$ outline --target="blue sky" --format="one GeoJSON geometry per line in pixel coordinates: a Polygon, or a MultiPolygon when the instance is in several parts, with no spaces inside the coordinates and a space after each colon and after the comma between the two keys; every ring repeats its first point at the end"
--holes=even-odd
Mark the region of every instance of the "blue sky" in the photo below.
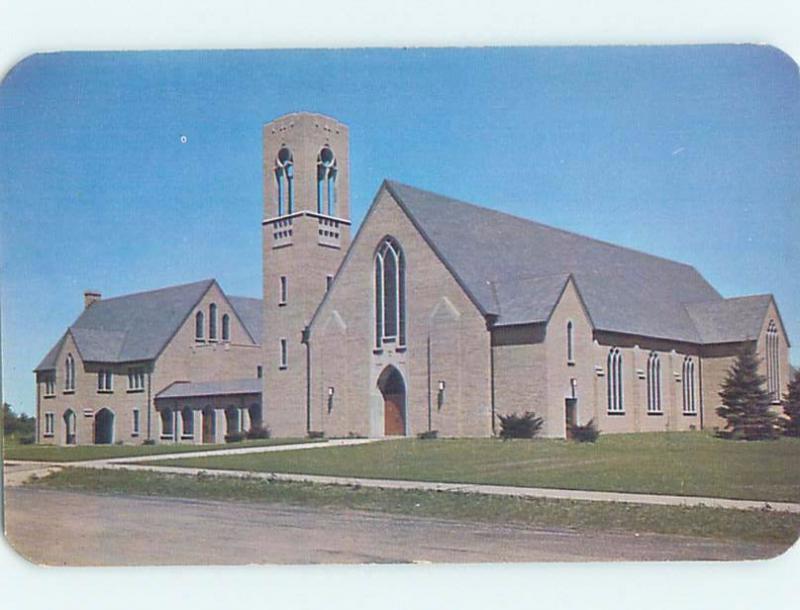
{"type": "MultiPolygon", "coordinates": [[[[228,293],[261,296],[262,124],[288,111],[309,110],[332,115],[350,126],[352,212],[357,226],[383,178],[387,177],[694,265],[725,296],[774,292],[791,338],[800,342],[800,84],[797,67],[786,55],[769,46],[733,46],[508,48],[502,49],[96,53],[68,53],[32,56],[15,67],[0,85],[0,234],[2,251],[3,379],[5,400],[24,412],[33,413],[35,397],[32,369],[82,309],[82,291],[90,287],[110,296],[215,276],[228,293]]],[[[792,361],[800,365],[800,349],[792,348],[792,361]]]]}

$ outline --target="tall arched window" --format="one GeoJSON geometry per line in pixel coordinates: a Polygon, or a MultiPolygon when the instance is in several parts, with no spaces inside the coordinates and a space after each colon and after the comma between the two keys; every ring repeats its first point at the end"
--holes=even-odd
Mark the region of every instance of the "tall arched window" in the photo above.
{"type": "Polygon", "coordinates": [[[223,314],[222,319],[222,341],[230,341],[230,318],[228,314],[223,314]]]}
{"type": "Polygon", "coordinates": [[[74,359],[71,353],[67,355],[65,363],[65,390],[70,391],[75,390],[75,364],[74,359]]]}
{"type": "Polygon", "coordinates": [[[695,372],[693,359],[689,356],[684,359],[682,371],[683,391],[683,412],[686,414],[696,414],[695,372]]]}
{"type": "Polygon", "coordinates": [[[566,329],[567,343],[567,360],[568,364],[574,363],[574,326],[572,321],[568,321],[566,329]]]}
{"type": "Polygon", "coordinates": [[[648,413],[662,413],[661,396],[661,372],[659,355],[655,352],[651,352],[648,359],[647,372],[647,390],[648,394],[647,409],[648,413]]]}
{"type": "Polygon", "coordinates": [[[217,339],[217,306],[214,302],[209,305],[209,340],[214,341],[217,339]]]}
{"type": "Polygon", "coordinates": [[[777,325],[774,320],[770,320],[766,334],[766,358],[767,380],[768,391],[774,401],[780,400],[780,385],[779,362],[779,342],[777,325]]]}
{"type": "Polygon", "coordinates": [[[609,352],[607,362],[608,413],[624,413],[623,392],[623,368],[622,355],[618,347],[614,347],[609,352]]]}
{"type": "Polygon", "coordinates": [[[175,423],[175,418],[172,409],[167,408],[160,411],[161,425],[161,439],[174,439],[175,429],[174,425],[175,423]]]}
{"type": "Polygon", "coordinates": [[[405,285],[405,264],[403,252],[398,243],[392,237],[386,237],[378,248],[375,258],[375,304],[376,346],[380,348],[385,342],[397,342],[399,346],[404,346],[406,342],[405,285]]]}
{"type": "Polygon", "coordinates": [[[194,431],[194,419],[193,410],[189,407],[184,407],[181,413],[182,427],[182,438],[193,437],[194,431]]]}
{"type": "Polygon", "coordinates": [[[195,318],[195,336],[197,341],[202,341],[204,338],[204,316],[202,311],[197,311],[195,318]]]}
{"type": "Polygon", "coordinates": [[[337,164],[335,156],[330,147],[324,146],[319,153],[317,161],[317,212],[321,214],[326,214],[332,216],[336,214],[336,193],[335,184],[337,172],[337,164]]]}
{"type": "Polygon", "coordinates": [[[288,148],[284,147],[278,151],[276,158],[274,170],[276,181],[278,215],[290,214],[294,211],[293,172],[293,156],[291,152],[288,148]]]}

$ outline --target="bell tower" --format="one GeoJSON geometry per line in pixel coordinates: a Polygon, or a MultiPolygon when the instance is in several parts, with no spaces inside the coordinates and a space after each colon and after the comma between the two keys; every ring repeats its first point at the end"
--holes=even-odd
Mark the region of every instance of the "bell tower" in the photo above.
{"type": "Polygon", "coordinates": [[[263,236],[263,403],[265,421],[275,436],[304,436],[307,432],[307,396],[308,388],[307,347],[303,342],[303,332],[321,301],[349,246],[350,236],[348,128],[341,123],[323,115],[301,112],[280,117],[263,126],[264,211],[262,224],[263,236]]]}

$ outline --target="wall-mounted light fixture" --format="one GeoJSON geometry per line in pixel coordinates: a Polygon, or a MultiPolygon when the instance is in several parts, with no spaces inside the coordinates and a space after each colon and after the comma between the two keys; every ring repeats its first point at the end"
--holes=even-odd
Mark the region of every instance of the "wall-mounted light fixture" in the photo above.
{"type": "Polygon", "coordinates": [[[328,394],[328,414],[332,411],[335,392],[335,388],[333,386],[329,386],[327,394],[328,394]]]}
{"type": "Polygon", "coordinates": [[[437,405],[438,409],[442,408],[444,401],[444,394],[446,385],[444,380],[438,381],[437,405]]]}

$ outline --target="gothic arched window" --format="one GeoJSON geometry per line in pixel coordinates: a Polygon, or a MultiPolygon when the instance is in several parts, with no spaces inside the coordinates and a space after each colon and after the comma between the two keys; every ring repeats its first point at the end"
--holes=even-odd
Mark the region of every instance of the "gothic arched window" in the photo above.
{"type": "Polygon", "coordinates": [[[648,413],[662,413],[661,396],[661,372],[659,355],[655,352],[651,352],[648,359],[647,372],[647,390],[648,394],[647,409],[648,413]]]}
{"type": "Polygon", "coordinates": [[[693,359],[689,356],[684,359],[682,372],[683,390],[683,412],[686,414],[696,414],[695,384],[695,375],[693,359]]]}
{"type": "Polygon", "coordinates": [[[75,364],[74,359],[71,353],[67,355],[65,363],[65,390],[70,391],[75,390],[75,364]]]}
{"type": "Polygon", "coordinates": [[[405,264],[403,252],[398,243],[392,237],[388,237],[383,240],[375,255],[375,305],[376,347],[380,347],[386,342],[396,342],[400,346],[404,346],[406,341],[405,288],[405,264]]]}
{"type": "Polygon", "coordinates": [[[230,341],[230,318],[228,314],[224,314],[222,317],[222,341],[230,341]]]}
{"type": "Polygon", "coordinates": [[[293,166],[293,156],[291,152],[288,148],[284,147],[279,150],[276,158],[274,171],[276,180],[277,198],[278,215],[291,214],[294,210],[294,202],[293,181],[294,177],[293,166]]]}
{"type": "Polygon", "coordinates": [[[202,311],[197,311],[195,318],[195,335],[196,341],[202,341],[204,338],[204,316],[202,311]]]}
{"type": "Polygon", "coordinates": [[[214,341],[217,339],[217,306],[214,302],[209,305],[209,340],[214,341]]]}
{"type": "Polygon", "coordinates": [[[622,355],[618,347],[614,347],[609,352],[607,362],[608,413],[624,413],[623,395],[622,355]]]}
{"type": "Polygon", "coordinates": [[[567,337],[567,362],[570,364],[574,363],[574,326],[572,321],[568,321],[566,329],[567,337]]]}
{"type": "Polygon", "coordinates": [[[780,385],[779,362],[779,343],[777,326],[774,320],[770,320],[766,334],[766,353],[767,387],[773,401],[780,400],[780,385]]]}
{"type": "Polygon", "coordinates": [[[332,216],[336,215],[336,190],[335,185],[337,170],[337,163],[333,151],[326,145],[320,151],[317,161],[317,212],[321,214],[326,214],[332,216]]]}

